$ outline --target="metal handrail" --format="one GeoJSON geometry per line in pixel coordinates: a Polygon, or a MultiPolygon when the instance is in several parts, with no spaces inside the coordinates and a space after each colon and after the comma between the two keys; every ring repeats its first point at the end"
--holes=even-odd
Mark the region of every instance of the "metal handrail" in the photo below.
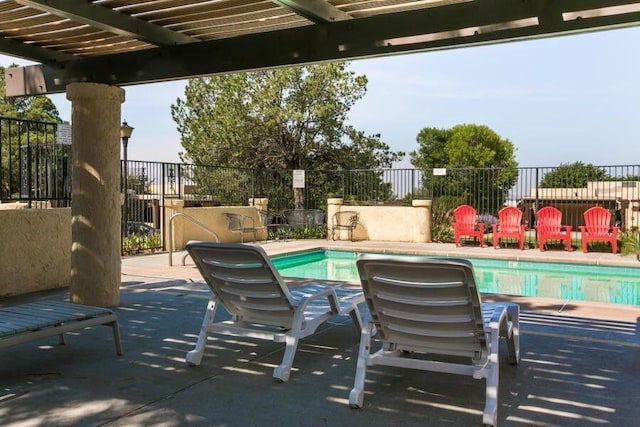
{"type": "MultiPolygon", "coordinates": [[[[217,243],[220,241],[219,236],[212,230],[194,218],[186,214],[182,213],[177,213],[172,215],[168,223],[168,231],[169,245],[168,243],[169,251],[168,250],[169,258],[169,266],[173,266],[172,256],[174,243],[173,240],[173,220],[177,217],[181,216],[208,232],[215,237],[217,243]]],[[[186,257],[190,254],[186,253],[182,259],[182,266],[185,266],[186,257]]]]}

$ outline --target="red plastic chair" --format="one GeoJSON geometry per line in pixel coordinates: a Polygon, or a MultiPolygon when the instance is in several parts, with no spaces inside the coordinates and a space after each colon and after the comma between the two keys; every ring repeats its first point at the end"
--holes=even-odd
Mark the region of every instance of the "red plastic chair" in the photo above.
{"type": "Polygon", "coordinates": [[[544,243],[548,240],[556,240],[565,241],[566,251],[571,251],[571,234],[572,226],[566,225],[562,225],[562,212],[554,207],[548,206],[540,209],[536,214],[537,222],[536,229],[539,246],[540,251],[544,251],[544,243]]]}
{"type": "Polygon", "coordinates": [[[525,231],[525,225],[522,224],[522,211],[515,207],[509,206],[500,210],[498,214],[498,224],[494,225],[493,240],[494,249],[498,248],[500,239],[505,238],[513,238],[518,239],[519,247],[520,251],[524,249],[525,231]]]}
{"type": "Polygon", "coordinates": [[[454,231],[454,238],[456,247],[460,247],[460,241],[461,237],[469,237],[478,238],[480,242],[480,247],[483,247],[484,239],[484,223],[477,222],[477,214],[475,209],[468,205],[461,205],[453,210],[454,220],[452,224],[454,231]]]}
{"type": "Polygon", "coordinates": [[[588,250],[588,241],[605,241],[611,243],[612,253],[617,253],[617,235],[620,227],[615,226],[611,226],[611,212],[602,207],[596,206],[584,211],[584,226],[578,226],[581,232],[582,244],[582,250],[585,254],[588,250]]]}

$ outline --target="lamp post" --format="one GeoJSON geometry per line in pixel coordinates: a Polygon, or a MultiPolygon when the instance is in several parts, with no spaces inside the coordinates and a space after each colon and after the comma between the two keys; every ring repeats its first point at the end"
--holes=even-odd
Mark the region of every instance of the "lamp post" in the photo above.
{"type": "Polygon", "coordinates": [[[128,125],[126,121],[123,121],[120,130],[120,134],[123,147],[123,192],[124,196],[123,213],[123,223],[122,232],[123,236],[128,236],[128,166],[127,151],[129,138],[131,137],[134,128],[128,125]]]}

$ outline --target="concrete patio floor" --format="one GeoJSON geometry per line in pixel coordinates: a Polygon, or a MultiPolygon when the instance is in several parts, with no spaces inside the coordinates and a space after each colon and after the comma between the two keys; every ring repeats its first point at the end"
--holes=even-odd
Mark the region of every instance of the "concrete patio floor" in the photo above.
{"type": "MultiPolygon", "coordinates": [[[[183,252],[174,254],[174,266],[169,268],[167,253],[123,258],[121,304],[116,308],[125,347],[125,356],[116,357],[110,329],[97,327],[67,335],[67,345],[59,346],[55,337],[0,350],[0,424],[5,426],[86,425],[130,426],[162,425],[243,426],[454,426],[481,425],[485,382],[455,375],[410,371],[401,368],[375,367],[369,370],[363,410],[350,409],[347,402],[354,378],[359,339],[349,318],[337,318],[323,326],[319,333],[300,342],[289,382],[280,384],[270,376],[282,357],[282,345],[270,342],[218,336],[211,337],[201,366],[188,367],[183,357],[194,345],[210,293],[188,257],[186,266],[180,266],[183,252]]],[[[636,404],[640,381],[640,307],[483,294],[484,301],[507,299],[521,304],[521,365],[507,365],[505,348],[501,348],[499,425],[558,426],[636,426],[640,417],[640,406],[636,404]]],[[[623,257],[602,253],[573,253],[483,249],[448,245],[391,244],[386,242],[357,242],[295,241],[267,243],[263,246],[270,255],[319,247],[397,252],[555,260],[639,266],[634,257],[623,257]]],[[[0,306],[40,299],[67,299],[66,289],[2,300],[0,306]]]]}

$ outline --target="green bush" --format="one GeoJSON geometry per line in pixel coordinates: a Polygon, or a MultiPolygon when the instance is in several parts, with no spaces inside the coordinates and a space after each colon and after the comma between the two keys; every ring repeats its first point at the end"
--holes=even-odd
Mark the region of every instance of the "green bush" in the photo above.
{"type": "Polygon", "coordinates": [[[269,230],[269,240],[290,239],[325,239],[327,235],[326,226],[324,225],[312,225],[310,226],[306,226],[294,228],[278,227],[269,230]]]}
{"type": "Polygon", "coordinates": [[[453,218],[453,210],[459,205],[464,203],[463,199],[459,197],[449,196],[443,196],[435,199],[432,205],[432,214],[431,237],[433,242],[440,243],[449,243],[454,241],[453,231],[451,225],[453,218]]]}
{"type": "Polygon", "coordinates": [[[122,255],[133,255],[148,252],[152,252],[162,249],[161,235],[159,233],[149,234],[134,234],[136,233],[123,237],[122,243],[122,255]]]}
{"type": "Polygon", "coordinates": [[[637,254],[639,250],[638,243],[638,234],[636,230],[631,231],[623,232],[619,234],[619,245],[621,255],[626,255],[637,254]]]}

